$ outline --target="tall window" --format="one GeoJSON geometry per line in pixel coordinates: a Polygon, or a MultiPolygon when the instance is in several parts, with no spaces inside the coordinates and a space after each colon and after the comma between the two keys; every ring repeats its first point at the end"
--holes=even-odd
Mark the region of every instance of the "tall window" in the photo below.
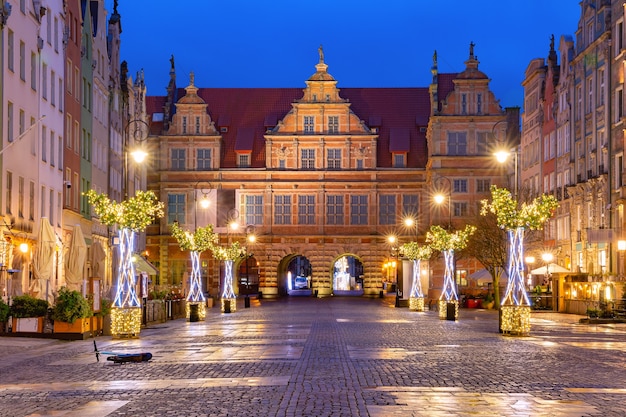
{"type": "Polygon", "coordinates": [[[211,168],[211,149],[199,149],[195,152],[197,152],[197,170],[210,170],[211,168]]]}
{"type": "Polygon", "coordinates": [[[615,95],[615,122],[618,123],[622,121],[623,113],[623,104],[624,106],[623,97],[623,91],[622,87],[618,87],[616,90],[615,95]]]}
{"type": "Polygon", "coordinates": [[[291,196],[287,195],[276,195],[274,199],[274,223],[278,225],[287,225],[291,224],[291,196]]]}
{"type": "Polygon", "coordinates": [[[402,197],[402,211],[403,215],[416,217],[419,212],[418,199],[418,195],[414,194],[404,194],[402,197]]]}
{"type": "Polygon", "coordinates": [[[46,126],[42,126],[41,143],[41,155],[42,161],[46,162],[47,160],[47,130],[46,126]]]}
{"type": "Polygon", "coordinates": [[[379,224],[384,225],[390,225],[396,223],[396,195],[379,195],[379,224]]]}
{"type": "Polygon", "coordinates": [[[307,134],[313,134],[315,131],[314,120],[314,116],[304,116],[304,133],[307,134]]]}
{"type": "Polygon", "coordinates": [[[9,101],[7,104],[7,138],[8,142],[12,142],[14,139],[14,108],[13,103],[9,101]]]}
{"type": "Polygon", "coordinates": [[[478,114],[482,114],[482,95],[481,93],[477,93],[477,112],[478,114]]]}
{"type": "Polygon", "coordinates": [[[604,105],[605,103],[605,72],[603,68],[598,70],[598,83],[599,87],[598,96],[598,100],[600,105],[604,105]]]}
{"type": "Polygon", "coordinates": [[[624,21],[620,21],[616,23],[615,30],[615,56],[619,55],[622,51],[624,46],[624,21]]]}
{"type": "Polygon", "coordinates": [[[30,76],[31,84],[31,89],[36,91],[37,89],[37,63],[36,54],[33,52],[31,52],[31,72],[30,70],[31,78],[30,76]]]}
{"type": "MultiPolygon", "coordinates": [[[[48,200],[49,206],[49,219],[51,224],[54,224],[54,217],[55,219],[54,212],[54,196],[55,192],[52,188],[49,191],[49,202],[48,200]]],[[[87,213],[89,213],[90,207],[88,204],[86,209],[87,213]]]]}
{"type": "Polygon", "coordinates": [[[7,170],[6,177],[6,193],[5,204],[6,204],[5,208],[6,214],[12,214],[12,184],[13,186],[12,179],[12,173],[8,171],[7,170]]]}
{"type": "Polygon", "coordinates": [[[315,149],[301,149],[301,168],[304,169],[314,169],[315,167],[315,149]]]}
{"type": "Polygon", "coordinates": [[[341,167],[341,149],[327,149],[327,168],[330,169],[340,169],[341,167]]]}
{"type": "Polygon", "coordinates": [[[245,202],[246,224],[253,225],[263,225],[263,196],[259,195],[245,195],[245,202]]]}
{"type": "Polygon", "coordinates": [[[467,143],[466,132],[448,132],[448,155],[467,155],[467,143]]]}
{"type": "Polygon", "coordinates": [[[14,72],[14,33],[12,30],[8,30],[8,35],[7,42],[8,40],[7,51],[7,68],[12,72],[14,72]]]}
{"type": "Polygon", "coordinates": [[[454,179],[453,182],[453,189],[455,193],[467,193],[468,191],[467,184],[467,180],[465,179],[454,179]]]}
{"type": "Polygon", "coordinates": [[[462,107],[461,111],[463,115],[467,114],[467,96],[466,94],[462,94],[462,107]]]}
{"type": "Polygon", "coordinates": [[[315,224],[315,195],[299,195],[298,198],[298,224],[315,224]]]}
{"type": "Polygon", "coordinates": [[[488,132],[476,132],[477,148],[476,150],[478,155],[487,155],[488,153],[488,132]]]}
{"type": "Polygon", "coordinates": [[[339,116],[328,116],[328,133],[338,133],[339,131],[339,116]]]}
{"type": "Polygon", "coordinates": [[[48,84],[47,67],[47,64],[44,63],[42,66],[42,86],[41,90],[43,100],[47,100],[48,98],[47,88],[48,84]]]}
{"type": "Polygon", "coordinates": [[[182,118],[182,132],[183,134],[187,133],[187,118],[188,117],[184,116],[182,118]]]}
{"type": "Polygon", "coordinates": [[[327,195],[326,208],[326,223],[330,225],[344,225],[344,196],[340,195],[327,195]]]}
{"type": "Polygon", "coordinates": [[[195,119],[195,133],[198,134],[200,133],[200,117],[197,116],[195,119]]]}
{"type": "Polygon", "coordinates": [[[19,114],[19,135],[21,136],[25,131],[25,113],[23,109],[20,109],[19,114]]]}
{"type": "Polygon", "coordinates": [[[177,221],[180,225],[185,223],[185,194],[168,194],[168,224],[171,224],[177,221]]]}
{"type": "Polygon", "coordinates": [[[350,197],[350,221],[352,225],[368,225],[368,199],[367,195],[354,195],[350,197]]]}
{"type": "Polygon", "coordinates": [[[52,106],[56,106],[56,100],[55,81],[56,75],[55,71],[51,71],[50,82],[50,98],[51,104],[52,106]]]}
{"type": "Polygon", "coordinates": [[[586,113],[590,113],[592,108],[593,108],[593,84],[592,79],[590,76],[587,80],[587,96],[586,113]]]}
{"type": "Polygon", "coordinates": [[[34,220],[35,212],[35,184],[32,180],[29,185],[29,220],[34,220]]]}
{"type": "Polygon", "coordinates": [[[22,41],[20,41],[20,52],[19,50],[20,56],[20,78],[22,81],[26,81],[25,72],[26,72],[25,53],[25,43],[22,41]]]}
{"type": "Polygon", "coordinates": [[[171,170],[185,170],[186,166],[186,149],[179,148],[171,149],[171,170]]]}

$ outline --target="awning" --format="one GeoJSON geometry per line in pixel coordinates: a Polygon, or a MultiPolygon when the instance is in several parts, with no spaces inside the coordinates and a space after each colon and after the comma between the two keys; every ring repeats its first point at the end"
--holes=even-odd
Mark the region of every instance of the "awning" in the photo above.
{"type": "MultiPolygon", "coordinates": [[[[549,263],[547,271],[550,273],[572,273],[569,270],[554,263],[549,263]]],[[[532,275],[545,275],[546,273],[546,267],[545,265],[541,267],[533,270],[531,272],[532,275]]]]}
{"type": "Polygon", "coordinates": [[[134,265],[136,273],[144,272],[150,275],[158,275],[159,272],[157,268],[139,254],[135,253],[132,258],[134,265]]]}
{"type": "Polygon", "coordinates": [[[410,133],[408,129],[404,128],[395,128],[390,130],[390,152],[408,152],[410,149],[410,133]]]}
{"type": "Polygon", "coordinates": [[[238,128],[235,144],[235,152],[251,152],[253,148],[254,134],[254,128],[238,128]]]}

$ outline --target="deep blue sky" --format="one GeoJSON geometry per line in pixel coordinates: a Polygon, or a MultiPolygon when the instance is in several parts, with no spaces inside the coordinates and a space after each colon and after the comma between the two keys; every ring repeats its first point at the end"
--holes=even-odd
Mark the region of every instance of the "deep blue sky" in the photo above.
{"type": "MultiPolygon", "coordinates": [[[[170,55],[174,54],[178,87],[189,84],[189,72],[194,71],[196,85],[200,87],[305,87],[304,81],[315,72],[314,66],[318,61],[318,47],[322,43],[329,73],[335,77],[339,87],[427,87],[431,79],[430,69],[434,50],[438,52],[439,72],[461,72],[469,52],[469,43],[474,42],[481,69],[491,78],[491,87],[502,106],[523,106],[523,92],[521,84],[530,59],[547,57],[551,34],[555,35],[557,48],[561,35],[575,36],[580,13],[578,0],[528,0],[518,1],[496,0],[317,0],[312,2],[296,0],[183,0],[173,1],[119,0],[118,10],[122,18],[122,60],[127,60],[132,77],[143,68],[149,95],[163,95],[169,79],[170,55]]],[[[113,0],[106,0],[107,9],[112,10],[113,0]]]]}

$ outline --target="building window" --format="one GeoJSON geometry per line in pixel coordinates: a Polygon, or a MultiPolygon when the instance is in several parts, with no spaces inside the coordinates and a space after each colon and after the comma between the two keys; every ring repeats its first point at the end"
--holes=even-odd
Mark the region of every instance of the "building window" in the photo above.
{"type": "Polygon", "coordinates": [[[340,195],[327,195],[326,208],[326,223],[330,225],[344,225],[344,196],[340,195]]]}
{"type": "Polygon", "coordinates": [[[328,133],[338,133],[339,131],[339,116],[328,116],[328,133]]]}
{"type": "Polygon", "coordinates": [[[465,202],[454,202],[453,211],[454,209],[454,216],[457,217],[464,217],[468,215],[468,210],[467,203],[465,202]]]}
{"type": "Polygon", "coordinates": [[[276,195],[274,199],[274,223],[278,225],[287,225],[291,224],[291,196],[287,195],[276,195]]]}
{"type": "Polygon", "coordinates": [[[362,170],[364,167],[364,163],[363,159],[357,159],[356,162],[356,169],[358,170],[362,170]]]}
{"type": "Polygon", "coordinates": [[[405,168],[406,166],[405,160],[407,156],[403,153],[394,153],[393,156],[393,167],[398,168],[405,168]]]}
{"type": "Polygon", "coordinates": [[[175,148],[171,150],[171,170],[186,170],[186,150],[181,148],[175,148]]]}
{"type": "Polygon", "coordinates": [[[6,176],[6,195],[5,204],[6,204],[5,208],[6,214],[12,214],[12,184],[13,186],[12,179],[12,172],[7,171],[6,176]]]}
{"type": "Polygon", "coordinates": [[[284,159],[280,159],[278,164],[278,168],[282,170],[284,170],[286,167],[286,161],[284,159]]]}
{"type": "Polygon", "coordinates": [[[7,57],[7,68],[12,72],[14,72],[14,33],[12,30],[8,30],[8,34],[7,57]]]}
{"type": "Polygon", "coordinates": [[[416,218],[419,212],[418,200],[418,195],[406,194],[402,196],[402,212],[404,216],[412,217],[416,218]]]}
{"type": "Polygon", "coordinates": [[[489,136],[488,132],[476,132],[476,149],[477,155],[488,155],[489,148],[488,141],[489,136]]]}
{"type": "Polygon", "coordinates": [[[200,117],[196,117],[195,120],[195,133],[198,134],[200,133],[200,117]]]}
{"type": "Polygon", "coordinates": [[[263,196],[259,195],[245,195],[245,202],[246,224],[251,225],[263,225],[263,196]]]}
{"type": "Polygon", "coordinates": [[[379,224],[384,225],[392,225],[396,224],[396,195],[379,195],[379,224]]]}
{"type": "Polygon", "coordinates": [[[20,109],[19,114],[19,119],[18,124],[19,122],[19,133],[20,137],[24,134],[25,130],[25,113],[23,109],[20,109]]]}
{"type": "Polygon", "coordinates": [[[579,84],[576,88],[576,97],[577,103],[576,116],[576,120],[580,120],[582,113],[582,104],[583,106],[582,97],[582,88],[579,84]]]}
{"type": "Polygon", "coordinates": [[[35,184],[32,180],[29,185],[29,220],[34,220],[35,212],[35,184]]]}
{"type": "Polygon", "coordinates": [[[35,91],[37,90],[37,63],[36,54],[33,52],[31,52],[31,69],[30,73],[31,75],[30,79],[31,81],[31,89],[35,91]]]}
{"type": "Polygon", "coordinates": [[[185,223],[185,194],[168,194],[168,224],[171,224],[177,221],[180,225],[185,223]]]}
{"type": "Polygon", "coordinates": [[[453,182],[453,191],[456,193],[467,193],[468,191],[467,184],[467,180],[465,179],[454,179],[453,182]]]}
{"type": "Polygon", "coordinates": [[[50,140],[49,144],[50,154],[49,152],[50,158],[50,164],[53,168],[55,165],[55,135],[54,131],[50,131],[50,140]]]}
{"type": "Polygon", "coordinates": [[[467,143],[466,132],[448,132],[448,155],[453,155],[462,156],[467,155],[467,143]]]}
{"type": "Polygon", "coordinates": [[[605,103],[605,73],[604,69],[599,69],[598,74],[599,87],[598,96],[599,105],[604,105],[605,103]]]}
{"type": "Polygon", "coordinates": [[[315,224],[315,196],[311,195],[299,195],[298,198],[298,224],[308,224],[310,225],[315,224]]]}
{"type": "Polygon", "coordinates": [[[22,81],[26,81],[25,74],[26,67],[25,58],[25,43],[22,41],[20,41],[20,52],[19,50],[20,56],[20,78],[22,81]]]}
{"type": "Polygon", "coordinates": [[[199,149],[195,152],[197,152],[197,170],[210,170],[211,168],[211,149],[199,149]]]}
{"type": "Polygon", "coordinates": [[[314,116],[304,116],[304,133],[307,134],[313,134],[315,131],[314,120],[314,116]]]}
{"type": "Polygon", "coordinates": [[[301,168],[304,169],[314,169],[315,167],[315,149],[301,149],[301,168]]]}
{"type": "Polygon", "coordinates": [[[490,192],[490,179],[477,179],[476,182],[476,191],[480,193],[490,192]]]}
{"type": "Polygon", "coordinates": [[[615,54],[616,56],[620,55],[623,49],[624,41],[624,21],[620,21],[616,23],[615,36],[615,54]]]}
{"type": "Polygon", "coordinates": [[[327,168],[330,169],[341,169],[341,149],[327,149],[327,168]]]}
{"type": "Polygon", "coordinates": [[[592,79],[590,76],[587,80],[587,90],[588,92],[587,97],[586,114],[590,113],[592,108],[593,108],[593,84],[592,79]]]}
{"type": "Polygon", "coordinates": [[[239,154],[238,157],[238,167],[243,168],[247,168],[251,166],[250,161],[250,154],[239,154]]]}
{"type": "Polygon", "coordinates": [[[482,114],[482,95],[481,93],[477,93],[477,112],[478,114],[482,114]]]}
{"type": "Polygon", "coordinates": [[[46,126],[42,126],[41,147],[41,157],[42,161],[46,162],[47,160],[47,130],[46,126]]]}
{"type": "Polygon", "coordinates": [[[71,188],[67,188],[67,184],[71,184],[71,178],[72,180],[71,173],[71,168],[66,168],[65,171],[65,178],[66,184],[64,184],[65,196],[65,206],[67,207],[71,207],[71,188]]]}
{"type": "Polygon", "coordinates": [[[47,68],[48,70],[47,64],[44,63],[42,66],[42,86],[41,90],[43,100],[47,100],[48,99],[47,88],[48,83],[47,68]]]}
{"type": "Polygon", "coordinates": [[[188,117],[184,116],[182,118],[182,133],[185,134],[187,133],[187,118],[188,117]]]}
{"type": "Polygon", "coordinates": [[[623,174],[622,176],[624,166],[623,161],[623,154],[620,154],[615,156],[615,173],[614,188],[616,189],[620,189],[623,185],[624,184],[623,179],[623,174]]]}
{"type": "Polygon", "coordinates": [[[623,113],[623,104],[624,106],[623,97],[623,89],[620,87],[616,89],[615,100],[615,122],[618,123],[622,121],[623,113]]]}
{"type": "Polygon", "coordinates": [[[13,103],[9,101],[7,104],[7,138],[8,142],[13,142],[14,138],[14,108],[13,103]]]}
{"type": "Polygon", "coordinates": [[[462,94],[462,107],[461,112],[463,115],[467,114],[467,96],[466,94],[462,94]]]}
{"type": "Polygon", "coordinates": [[[350,197],[350,220],[352,225],[368,225],[368,199],[367,195],[355,195],[350,197]]]}

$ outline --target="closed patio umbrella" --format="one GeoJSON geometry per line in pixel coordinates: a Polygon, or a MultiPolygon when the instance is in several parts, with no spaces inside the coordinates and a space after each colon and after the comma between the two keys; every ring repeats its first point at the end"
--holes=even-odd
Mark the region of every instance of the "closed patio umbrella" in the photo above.
{"type": "Polygon", "coordinates": [[[29,292],[35,297],[46,300],[51,304],[53,300],[50,280],[53,272],[54,254],[56,242],[56,237],[48,219],[44,217],[41,219],[36,248],[33,257],[32,265],[33,269],[34,280],[30,287],[29,292]]]}
{"type": "Polygon", "coordinates": [[[66,286],[71,290],[81,291],[81,285],[83,285],[84,276],[83,275],[87,252],[87,246],[80,225],[74,225],[73,232],[67,255],[65,266],[65,274],[66,286]]]}

